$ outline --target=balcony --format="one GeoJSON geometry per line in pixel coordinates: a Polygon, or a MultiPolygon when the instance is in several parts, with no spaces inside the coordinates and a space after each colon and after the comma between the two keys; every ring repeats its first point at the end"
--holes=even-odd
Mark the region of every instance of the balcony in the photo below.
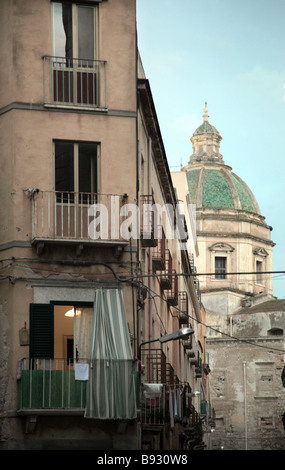
{"type": "Polygon", "coordinates": [[[178,307],[179,309],[178,314],[179,324],[180,326],[189,324],[188,307],[188,295],[186,291],[180,291],[178,294],[178,307]]]}
{"type": "Polygon", "coordinates": [[[192,403],[192,399],[184,395],[192,391],[188,384],[184,385],[147,383],[144,383],[142,389],[141,415],[141,419],[143,426],[143,431],[158,431],[163,425],[167,424],[174,428],[175,424],[183,424],[183,432],[190,432],[194,429],[195,430],[199,422],[199,415],[192,403]]]}
{"type": "Polygon", "coordinates": [[[176,274],[176,270],[172,270],[171,283],[171,289],[166,291],[166,297],[168,305],[173,306],[177,306],[178,304],[178,277],[174,274],[176,274]]]}
{"type": "Polygon", "coordinates": [[[169,412],[167,408],[166,396],[166,392],[165,385],[161,384],[151,383],[144,383],[142,389],[141,416],[141,420],[143,425],[143,429],[156,426],[163,426],[167,422],[169,422],[169,412]]]}
{"type": "Polygon", "coordinates": [[[143,431],[157,430],[161,426],[167,423],[173,427],[177,423],[183,424],[184,429],[190,429],[196,426],[198,421],[198,414],[192,404],[192,398],[184,394],[191,393],[191,388],[189,384],[181,384],[179,381],[171,364],[166,362],[166,357],[161,349],[150,349],[142,350],[142,362],[145,366],[145,381],[142,385],[141,404],[140,402],[141,414],[141,421],[143,425],[143,431]]]}
{"type": "Polygon", "coordinates": [[[195,365],[195,372],[196,378],[201,378],[202,376],[203,369],[202,358],[201,358],[199,353],[198,352],[198,357],[196,362],[195,365]]]}
{"type": "Polygon", "coordinates": [[[202,377],[203,367],[202,360],[198,346],[198,345],[195,339],[191,335],[191,343],[189,343],[187,339],[184,344],[184,347],[187,351],[186,350],[188,358],[189,356],[191,366],[194,366],[195,372],[197,378],[202,377]]]}
{"type": "Polygon", "coordinates": [[[167,363],[166,366],[166,384],[170,385],[175,383],[175,376],[174,369],[170,363],[167,363]]]}
{"type": "Polygon", "coordinates": [[[165,234],[163,228],[161,228],[160,238],[158,239],[158,243],[156,248],[153,249],[152,254],[152,267],[154,272],[164,270],[165,268],[166,248],[166,241],[165,234]]]}
{"type": "Polygon", "coordinates": [[[147,349],[142,352],[142,361],[145,366],[146,370],[145,375],[146,381],[149,383],[161,383],[166,384],[166,357],[164,353],[161,349],[147,349]]]}
{"type": "Polygon", "coordinates": [[[78,414],[83,414],[86,404],[86,393],[87,381],[76,380],[74,366],[72,362],[65,359],[34,359],[30,361],[24,358],[20,374],[18,377],[18,414],[29,414],[33,413],[38,414],[58,414],[63,411],[78,414]]]}
{"type": "Polygon", "coordinates": [[[63,57],[43,56],[44,70],[44,102],[46,106],[77,108],[94,109],[107,110],[107,65],[105,61],[78,59],[73,58],[69,59],[63,57]]]}
{"type": "Polygon", "coordinates": [[[157,234],[155,234],[155,215],[152,209],[154,206],[154,199],[152,195],[140,195],[140,217],[141,243],[143,247],[155,247],[158,245],[157,234]]]}
{"type": "Polygon", "coordinates": [[[160,285],[163,290],[171,290],[172,288],[172,277],[176,277],[175,276],[171,276],[172,272],[172,257],[169,249],[165,249],[165,269],[159,272],[160,275],[159,278],[160,285]]]}
{"type": "Polygon", "coordinates": [[[37,248],[39,255],[45,244],[75,244],[79,252],[85,244],[94,244],[104,246],[110,246],[127,245],[128,241],[124,239],[118,227],[115,222],[118,221],[117,215],[125,202],[123,196],[107,195],[88,193],[41,191],[37,191],[33,194],[32,201],[32,242],[37,248]]]}

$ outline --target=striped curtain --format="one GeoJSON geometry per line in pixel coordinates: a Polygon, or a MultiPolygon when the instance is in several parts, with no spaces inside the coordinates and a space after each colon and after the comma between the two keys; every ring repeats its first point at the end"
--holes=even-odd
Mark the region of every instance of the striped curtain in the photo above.
{"type": "Polygon", "coordinates": [[[85,418],[108,419],[134,419],[136,416],[136,405],[134,376],[132,354],[122,292],[120,289],[98,289],[95,294],[93,321],[91,334],[90,353],[90,373],[87,394],[87,404],[85,412],[85,418]]]}

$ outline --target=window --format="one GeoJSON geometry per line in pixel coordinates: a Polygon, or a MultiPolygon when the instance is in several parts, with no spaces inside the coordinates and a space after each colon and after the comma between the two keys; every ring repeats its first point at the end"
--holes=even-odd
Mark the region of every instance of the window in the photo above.
{"type": "Polygon", "coordinates": [[[256,282],[261,283],[262,281],[262,261],[258,261],[257,259],[256,264],[256,282]]]}
{"type": "Polygon", "coordinates": [[[55,236],[66,238],[84,238],[88,237],[88,211],[91,205],[97,202],[98,182],[98,144],[94,143],[79,143],[60,141],[56,141],[54,145],[55,177],[56,207],[55,210],[55,236]]]}
{"type": "Polygon", "coordinates": [[[74,202],[74,193],[79,194],[79,202],[86,202],[89,194],[96,194],[98,190],[97,186],[98,178],[97,170],[98,148],[98,144],[94,143],[78,143],[59,141],[54,143],[55,165],[55,189],[57,193],[57,200],[61,202],[74,202]]]}
{"type": "Polygon", "coordinates": [[[222,257],[218,256],[216,257],[215,258],[215,278],[218,279],[226,279],[226,263],[227,259],[226,257],[222,257]]]}
{"type": "Polygon", "coordinates": [[[96,37],[97,8],[93,6],[82,5],[78,5],[71,3],[61,3],[57,2],[53,4],[53,51],[51,75],[52,77],[52,94],[53,102],[60,103],[67,103],[77,105],[85,105],[94,106],[98,105],[98,65],[95,59],[97,58],[96,46],[97,42],[96,37]]]}
{"type": "Polygon", "coordinates": [[[84,59],[86,60],[82,62],[86,65],[88,60],[94,60],[96,57],[96,7],[90,6],[82,6],[74,4],[58,3],[53,3],[53,44],[54,56],[65,58],[66,60],[75,58],[84,59]]]}
{"type": "Polygon", "coordinates": [[[93,312],[93,304],[89,303],[68,305],[56,304],[31,304],[30,309],[30,333],[31,337],[30,346],[30,354],[31,358],[35,358],[56,359],[64,361],[65,366],[72,362],[75,358],[78,360],[88,358],[93,312]]]}
{"type": "Polygon", "coordinates": [[[134,419],[136,415],[136,399],[133,369],[133,360],[122,289],[104,289],[100,288],[95,291],[94,303],[90,302],[51,302],[47,304],[30,304],[30,354],[32,368],[38,371],[49,370],[49,374],[36,374],[42,381],[28,380],[25,400],[30,402],[30,397],[39,396],[40,400],[36,400],[39,404],[34,408],[48,407],[81,407],[85,408],[85,417],[99,419],[134,419]],[[76,376],[71,374],[75,362],[74,372],[78,371],[78,365],[88,366],[88,378],[85,374],[84,382],[87,379],[93,393],[87,393],[86,406],[80,398],[80,405],[70,405],[75,388],[80,392],[81,388],[75,387],[76,376]],[[64,365],[68,370],[68,374],[63,373],[59,375],[53,373],[59,370],[58,364],[62,364],[61,358],[64,359],[64,365]],[[62,404],[58,406],[50,405],[61,399],[62,404]],[[44,391],[48,392],[46,401],[44,391]],[[46,378],[50,382],[45,382],[42,377],[46,378]],[[68,380],[63,379],[68,375],[68,380]]]}

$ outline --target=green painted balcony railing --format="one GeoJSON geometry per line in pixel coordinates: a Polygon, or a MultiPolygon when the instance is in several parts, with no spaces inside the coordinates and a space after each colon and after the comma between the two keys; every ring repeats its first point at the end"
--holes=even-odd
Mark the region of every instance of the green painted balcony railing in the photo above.
{"type": "Polygon", "coordinates": [[[23,370],[21,376],[21,378],[18,382],[18,405],[19,409],[73,409],[71,408],[84,409],[86,406],[86,397],[87,381],[81,381],[75,380],[74,370],[23,370]]]}

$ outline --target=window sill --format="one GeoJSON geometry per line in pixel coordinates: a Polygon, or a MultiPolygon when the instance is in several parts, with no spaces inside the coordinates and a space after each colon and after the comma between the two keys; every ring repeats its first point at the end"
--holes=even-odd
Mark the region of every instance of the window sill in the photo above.
{"type": "Polygon", "coordinates": [[[63,104],[57,104],[45,103],[44,106],[45,108],[58,109],[77,111],[81,111],[98,112],[102,112],[106,113],[108,112],[108,108],[104,107],[99,107],[75,105],[63,104]]]}

